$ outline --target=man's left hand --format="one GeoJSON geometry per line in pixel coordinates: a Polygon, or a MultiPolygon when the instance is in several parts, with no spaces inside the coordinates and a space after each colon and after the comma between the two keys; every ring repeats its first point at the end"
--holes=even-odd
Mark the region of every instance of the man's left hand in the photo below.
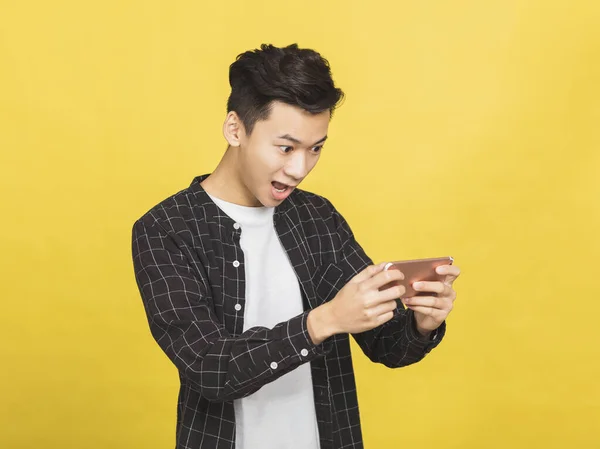
{"type": "Polygon", "coordinates": [[[454,265],[444,265],[436,268],[436,272],[441,275],[445,275],[444,282],[414,282],[413,287],[417,292],[434,293],[436,296],[416,296],[402,300],[406,307],[414,311],[417,328],[422,335],[427,336],[444,322],[453,308],[453,304],[456,298],[456,293],[453,288],[453,284],[460,274],[460,269],[454,265]]]}

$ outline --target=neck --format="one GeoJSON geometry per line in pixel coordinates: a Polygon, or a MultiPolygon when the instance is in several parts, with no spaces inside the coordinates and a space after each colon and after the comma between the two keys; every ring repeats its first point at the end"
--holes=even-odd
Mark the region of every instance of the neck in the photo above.
{"type": "Polygon", "coordinates": [[[239,153],[238,148],[228,147],[220,162],[210,176],[201,183],[202,187],[210,194],[225,201],[239,205],[255,207],[262,206],[258,201],[246,187],[242,181],[239,166],[240,166],[238,158],[239,153]]]}

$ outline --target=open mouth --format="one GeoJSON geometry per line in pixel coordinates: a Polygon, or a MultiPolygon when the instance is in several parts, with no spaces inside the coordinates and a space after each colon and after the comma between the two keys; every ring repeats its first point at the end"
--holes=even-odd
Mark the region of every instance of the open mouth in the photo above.
{"type": "Polygon", "coordinates": [[[278,181],[273,181],[272,184],[274,188],[277,192],[282,193],[289,189],[291,186],[282,183],[276,182],[278,181]]]}
{"type": "Polygon", "coordinates": [[[293,191],[296,185],[289,185],[281,183],[277,181],[272,181],[272,190],[271,194],[273,198],[277,201],[282,201],[286,199],[293,191]]]}

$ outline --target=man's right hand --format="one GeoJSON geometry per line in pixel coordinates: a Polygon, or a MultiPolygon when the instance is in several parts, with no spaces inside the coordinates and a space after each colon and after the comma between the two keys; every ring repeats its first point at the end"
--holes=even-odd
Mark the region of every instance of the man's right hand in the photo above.
{"type": "Polygon", "coordinates": [[[314,344],[318,344],[333,335],[341,333],[358,333],[370,330],[392,319],[397,306],[396,299],[406,292],[403,286],[397,285],[380,291],[379,289],[389,283],[404,279],[403,273],[398,270],[384,271],[385,263],[378,265],[372,265],[360,272],[345,285],[332,300],[312,310],[308,316],[308,330],[314,344]]]}

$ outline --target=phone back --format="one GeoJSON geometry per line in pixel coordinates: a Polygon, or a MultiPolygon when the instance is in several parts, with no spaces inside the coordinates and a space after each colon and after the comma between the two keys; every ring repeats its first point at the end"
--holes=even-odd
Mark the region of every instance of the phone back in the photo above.
{"type": "Polygon", "coordinates": [[[446,276],[437,274],[435,270],[438,266],[445,265],[449,265],[453,263],[453,258],[451,256],[434,258],[400,261],[391,262],[386,266],[386,270],[391,269],[399,269],[405,276],[404,280],[388,284],[381,289],[385,289],[398,284],[405,286],[406,291],[402,298],[407,298],[415,296],[431,296],[433,293],[421,292],[417,292],[413,289],[412,284],[418,281],[443,281],[446,276]]]}

